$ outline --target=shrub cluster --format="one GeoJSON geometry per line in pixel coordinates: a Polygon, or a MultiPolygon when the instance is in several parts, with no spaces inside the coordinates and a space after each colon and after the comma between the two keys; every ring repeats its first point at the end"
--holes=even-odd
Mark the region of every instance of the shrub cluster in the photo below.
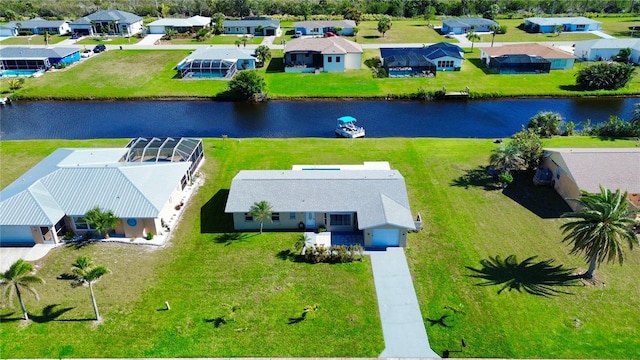
{"type": "Polygon", "coordinates": [[[358,261],[362,261],[363,253],[363,249],[361,245],[354,245],[344,246],[346,245],[331,246],[327,248],[321,245],[307,247],[303,256],[305,261],[312,264],[323,263],[348,263],[358,261]]]}
{"type": "Polygon", "coordinates": [[[613,115],[609,117],[608,122],[603,122],[585,130],[588,135],[611,138],[620,138],[640,136],[640,123],[626,121],[616,116],[613,115]]]}

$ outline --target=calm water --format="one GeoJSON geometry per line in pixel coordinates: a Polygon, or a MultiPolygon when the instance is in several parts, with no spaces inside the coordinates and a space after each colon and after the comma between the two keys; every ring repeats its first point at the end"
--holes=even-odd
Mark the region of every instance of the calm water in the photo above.
{"type": "Polygon", "coordinates": [[[355,116],[366,129],[367,137],[464,137],[491,138],[506,137],[520,130],[521,126],[539,111],[556,111],[577,124],[588,119],[595,123],[606,121],[611,114],[629,119],[634,104],[640,99],[534,99],[528,100],[460,101],[434,102],[358,101],[275,101],[259,104],[200,101],[30,102],[18,102],[0,109],[0,139],[43,139],[60,138],[69,139],[155,137],[170,136],[219,137],[223,134],[233,137],[258,137],[277,138],[300,137],[334,137],[335,118],[346,115],[355,116]]]}

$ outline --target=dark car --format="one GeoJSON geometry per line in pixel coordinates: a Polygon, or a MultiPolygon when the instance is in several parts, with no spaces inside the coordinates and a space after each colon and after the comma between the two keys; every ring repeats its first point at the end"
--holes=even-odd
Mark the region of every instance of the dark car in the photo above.
{"type": "Polygon", "coordinates": [[[79,39],[81,37],[80,34],[76,33],[74,33],[71,35],[71,39],[79,39]]]}
{"type": "Polygon", "coordinates": [[[99,53],[105,51],[106,51],[106,46],[103,44],[99,44],[95,46],[93,50],[94,53],[99,53]]]}

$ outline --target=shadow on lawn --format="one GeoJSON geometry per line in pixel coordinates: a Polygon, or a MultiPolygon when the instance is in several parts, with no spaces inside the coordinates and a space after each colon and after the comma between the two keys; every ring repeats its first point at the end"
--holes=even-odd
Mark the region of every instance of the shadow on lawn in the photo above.
{"type": "Polygon", "coordinates": [[[492,257],[479,261],[483,268],[477,269],[467,266],[465,267],[475,273],[467,276],[486,280],[476,285],[483,286],[503,285],[498,291],[498,295],[505,290],[516,290],[520,292],[524,291],[532,295],[548,297],[563,294],[572,294],[554,287],[558,287],[579,286],[582,275],[575,274],[573,268],[565,268],[561,265],[553,265],[553,259],[535,262],[536,256],[530,257],[519,263],[518,263],[515,255],[511,255],[503,260],[499,256],[492,257]]]}
{"type": "Polygon", "coordinates": [[[514,181],[508,187],[503,190],[503,194],[543,219],[558,218],[565,212],[570,212],[571,209],[561,196],[551,187],[537,186],[533,184],[533,173],[529,172],[517,172],[513,174],[514,181]]]}
{"type": "Polygon", "coordinates": [[[225,244],[226,247],[234,243],[242,242],[246,241],[250,238],[260,234],[256,233],[249,235],[248,233],[231,232],[225,233],[219,235],[215,237],[215,243],[225,244]]]}
{"type": "Polygon", "coordinates": [[[266,69],[266,73],[281,73],[285,71],[285,67],[284,58],[280,57],[276,58],[272,58],[269,63],[266,69]]]}
{"type": "Polygon", "coordinates": [[[458,178],[454,179],[451,184],[453,186],[463,187],[467,189],[472,186],[482,188],[485,190],[496,190],[497,188],[495,182],[494,177],[487,172],[487,167],[481,165],[480,167],[466,171],[466,173],[458,178]]]}
{"type": "MultiPolygon", "coordinates": [[[[66,322],[77,321],[89,321],[93,319],[67,319],[59,320],[57,319],[65,313],[74,309],[73,307],[62,308],[55,310],[60,304],[51,304],[44,307],[40,315],[28,313],[29,320],[30,320],[36,323],[45,323],[53,321],[62,321],[66,322]]],[[[14,312],[10,312],[5,314],[0,314],[0,322],[15,321],[19,321],[23,320],[22,316],[14,312]]]]}
{"type": "Polygon", "coordinates": [[[229,194],[229,189],[220,189],[201,209],[201,226],[200,233],[234,233],[233,224],[233,216],[224,212],[225,205],[229,194]]]}

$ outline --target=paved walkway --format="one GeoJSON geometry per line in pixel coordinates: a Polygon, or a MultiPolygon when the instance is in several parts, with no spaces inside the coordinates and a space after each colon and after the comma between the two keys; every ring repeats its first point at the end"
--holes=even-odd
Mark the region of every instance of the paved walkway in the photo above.
{"type": "Polygon", "coordinates": [[[593,34],[605,39],[614,39],[616,38],[612,36],[601,31],[589,31],[593,34]]]}
{"type": "Polygon", "coordinates": [[[423,358],[441,358],[430,347],[424,323],[403,248],[387,248],[387,251],[370,251],[370,255],[372,266],[385,344],[385,349],[379,357],[392,358],[400,357],[423,358]]]}
{"type": "Polygon", "coordinates": [[[38,260],[42,258],[52,249],[60,245],[37,244],[31,247],[0,247],[0,272],[3,273],[8,270],[13,263],[19,259],[22,259],[29,262],[38,260]]]}

